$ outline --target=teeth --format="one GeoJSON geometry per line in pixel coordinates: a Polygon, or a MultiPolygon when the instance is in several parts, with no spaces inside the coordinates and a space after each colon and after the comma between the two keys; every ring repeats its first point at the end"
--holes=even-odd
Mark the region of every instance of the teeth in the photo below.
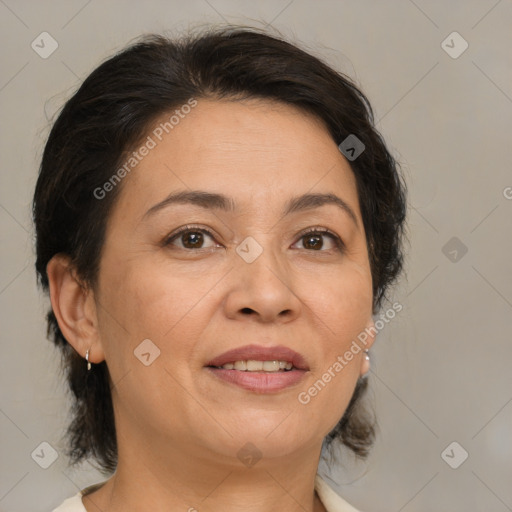
{"type": "Polygon", "coordinates": [[[248,360],[246,363],[247,367],[247,371],[261,371],[263,370],[264,362],[260,361],[252,360],[248,360]]]}
{"type": "Polygon", "coordinates": [[[243,361],[238,361],[224,364],[221,368],[230,370],[233,369],[241,371],[255,371],[276,372],[286,370],[290,370],[293,368],[293,364],[289,362],[285,361],[276,361],[278,360],[268,361],[247,360],[243,361]]]}
{"type": "Polygon", "coordinates": [[[278,371],[280,368],[279,361],[263,361],[261,367],[262,365],[262,370],[267,371],[278,371]]]}
{"type": "Polygon", "coordinates": [[[240,370],[244,371],[247,370],[247,365],[246,361],[236,361],[234,364],[234,369],[236,370],[240,370]]]}

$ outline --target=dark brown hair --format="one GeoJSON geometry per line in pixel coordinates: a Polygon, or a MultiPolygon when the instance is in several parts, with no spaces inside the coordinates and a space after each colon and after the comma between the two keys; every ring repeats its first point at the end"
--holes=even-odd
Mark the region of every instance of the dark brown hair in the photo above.
{"type": "MultiPolygon", "coordinates": [[[[193,98],[228,99],[254,98],[272,100],[295,106],[323,121],[337,145],[353,134],[364,144],[365,150],[350,163],[355,176],[366,236],[373,283],[373,312],[380,310],[388,288],[401,272],[403,262],[402,243],[405,215],[405,187],[398,166],[375,127],[371,106],[365,96],[348,77],[334,70],[321,60],[281,37],[251,27],[230,26],[203,30],[199,35],[191,33],[176,39],[155,35],[146,36],[103,63],[90,74],[61,110],[52,128],[44,150],[33,201],[33,215],[36,233],[36,269],[40,286],[48,292],[47,262],[58,252],[69,255],[76,274],[84,286],[95,288],[107,220],[122,188],[121,183],[99,201],[92,192],[107,182],[123,162],[124,158],[147,134],[157,119],[193,98]]],[[[92,456],[105,474],[115,470],[117,463],[117,443],[108,369],[104,361],[87,373],[85,361],[64,338],[52,310],[47,315],[49,337],[62,352],[63,366],[73,397],[72,421],[67,429],[68,456],[73,465],[92,456]]],[[[368,385],[366,379],[359,379],[349,405],[341,420],[325,439],[327,443],[337,439],[360,457],[366,456],[375,436],[375,424],[361,401],[368,385]]]]}

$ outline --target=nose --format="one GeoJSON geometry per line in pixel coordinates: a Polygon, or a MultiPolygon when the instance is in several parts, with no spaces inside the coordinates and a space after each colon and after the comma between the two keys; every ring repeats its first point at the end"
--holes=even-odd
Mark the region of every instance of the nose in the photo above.
{"type": "Polygon", "coordinates": [[[235,268],[230,274],[231,284],[225,302],[226,314],[229,318],[256,321],[261,323],[286,322],[292,321],[300,314],[303,304],[294,289],[294,277],[284,261],[280,258],[269,248],[264,248],[261,254],[253,261],[249,263],[237,255],[234,262],[235,268]]]}

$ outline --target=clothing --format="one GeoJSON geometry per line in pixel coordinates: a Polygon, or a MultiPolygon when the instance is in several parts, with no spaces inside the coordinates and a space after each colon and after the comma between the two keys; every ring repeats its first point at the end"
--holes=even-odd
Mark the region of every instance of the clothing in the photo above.
{"type": "MultiPolygon", "coordinates": [[[[360,512],[344,500],[317,474],[315,481],[315,489],[322,503],[328,512],[360,512]]],[[[101,483],[89,487],[79,492],[74,496],[65,500],[61,505],[51,512],[87,512],[82,502],[82,496],[88,492],[92,492],[103,485],[101,483]]]]}

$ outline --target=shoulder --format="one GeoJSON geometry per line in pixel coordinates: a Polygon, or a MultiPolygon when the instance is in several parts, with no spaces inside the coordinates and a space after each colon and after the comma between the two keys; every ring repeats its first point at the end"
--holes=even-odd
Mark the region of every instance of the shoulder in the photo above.
{"type": "Polygon", "coordinates": [[[322,503],[328,512],[361,512],[355,508],[338,495],[326,481],[324,480],[317,473],[315,480],[315,489],[322,503]]]}
{"type": "Polygon", "coordinates": [[[67,499],[60,505],[51,512],[87,512],[82,502],[82,493],[80,492],[74,496],[67,499]]]}
{"type": "Polygon", "coordinates": [[[80,491],[75,495],[63,501],[64,502],[51,512],[87,512],[87,511],[83,504],[82,500],[82,496],[86,495],[96,490],[102,486],[106,482],[99,482],[101,483],[94,484],[80,491]]]}

